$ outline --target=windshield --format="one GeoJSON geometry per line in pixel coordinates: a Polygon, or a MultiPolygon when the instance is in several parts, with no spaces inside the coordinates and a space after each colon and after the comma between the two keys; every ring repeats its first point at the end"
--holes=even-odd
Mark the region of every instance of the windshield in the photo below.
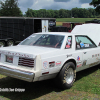
{"type": "Polygon", "coordinates": [[[60,48],[64,39],[64,36],[62,35],[58,35],[44,34],[34,34],[30,36],[19,44],[20,45],[26,45],[39,46],[47,47],[60,48]]]}

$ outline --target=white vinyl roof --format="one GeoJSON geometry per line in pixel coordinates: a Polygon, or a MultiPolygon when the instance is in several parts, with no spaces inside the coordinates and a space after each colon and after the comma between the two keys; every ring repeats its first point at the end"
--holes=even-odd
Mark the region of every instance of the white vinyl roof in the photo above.
{"type": "Polygon", "coordinates": [[[83,24],[81,25],[76,25],[72,31],[71,33],[74,34],[76,34],[83,35],[81,34],[89,36],[95,43],[97,45],[97,47],[100,41],[100,24],[83,24]]]}

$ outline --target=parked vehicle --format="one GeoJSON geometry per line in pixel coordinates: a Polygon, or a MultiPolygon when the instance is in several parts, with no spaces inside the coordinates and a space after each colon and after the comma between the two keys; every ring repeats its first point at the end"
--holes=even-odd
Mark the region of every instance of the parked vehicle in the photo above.
{"type": "Polygon", "coordinates": [[[99,44],[100,41],[98,37],[98,34],[100,34],[100,30],[99,29],[100,25],[98,24],[85,24],[83,25],[79,25],[75,27],[71,33],[65,32],[67,33],[61,32],[47,32],[37,33],[33,34],[24,40],[18,45],[16,46],[6,47],[0,48],[0,74],[3,74],[12,77],[30,82],[40,81],[43,80],[50,79],[54,78],[56,84],[60,87],[64,89],[69,88],[71,88],[76,78],[76,72],[89,68],[96,65],[100,64],[100,48],[99,44]],[[95,34],[94,32],[95,30],[95,34]],[[91,37],[90,35],[91,33],[91,37]]]}
{"type": "Polygon", "coordinates": [[[100,20],[95,19],[93,20],[85,21],[85,23],[95,23],[100,24],[100,20]]]}
{"type": "Polygon", "coordinates": [[[54,18],[34,18],[30,17],[32,18],[28,17],[0,17],[0,47],[9,46],[16,44],[18,44],[20,42],[24,39],[31,35],[31,34],[39,32],[48,32],[50,28],[51,29],[54,26],[56,26],[56,19],[54,18]]]}
{"type": "Polygon", "coordinates": [[[62,23],[62,25],[63,27],[67,27],[68,31],[66,32],[71,32],[76,25],[82,25],[83,23],[71,22],[66,22],[62,23]]]}

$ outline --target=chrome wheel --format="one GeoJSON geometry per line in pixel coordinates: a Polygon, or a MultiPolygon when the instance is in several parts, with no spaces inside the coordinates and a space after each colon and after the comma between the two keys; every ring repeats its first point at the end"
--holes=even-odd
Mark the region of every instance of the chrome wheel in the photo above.
{"type": "Polygon", "coordinates": [[[55,80],[57,86],[63,89],[67,89],[71,88],[76,78],[76,71],[75,64],[73,62],[69,62],[65,64],[58,75],[57,76],[55,80]]]}
{"type": "Polygon", "coordinates": [[[74,76],[74,72],[72,68],[69,68],[67,71],[66,75],[66,79],[65,79],[67,84],[71,84],[73,82],[74,76]]]}

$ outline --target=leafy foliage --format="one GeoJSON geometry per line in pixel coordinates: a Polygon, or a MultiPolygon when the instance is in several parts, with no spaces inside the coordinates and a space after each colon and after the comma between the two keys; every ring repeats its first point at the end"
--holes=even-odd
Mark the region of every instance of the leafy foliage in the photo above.
{"type": "Polygon", "coordinates": [[[96,11],[100,13],[100,0],[91,0],[93,1],[89,4],[92,5],[94,6],[96,11]]]}
{"type": "Polygon", "coordinates": [[[2,2],[4,1],[0,1],[1,6],[0,9],[0,16],[22,16],[22,13],[19,7],[18,6],[18,0],[5,0],[7,1],[2,2]]]}
{"type": "Polygon", "coordinates": [[[54,10],[50,9],[50,10],[43,9],[37,10],[33,10],[29,8],[28,9],[26,12],[26,17],[39,17],[54,18],[72,18],[70,17],[79,18],[94,18],[95,16],[99,16],[99,14],[92,8],[84,9],[86,8],[74,8],[70,10],[62,9],[58,10],[54,10]]]}

